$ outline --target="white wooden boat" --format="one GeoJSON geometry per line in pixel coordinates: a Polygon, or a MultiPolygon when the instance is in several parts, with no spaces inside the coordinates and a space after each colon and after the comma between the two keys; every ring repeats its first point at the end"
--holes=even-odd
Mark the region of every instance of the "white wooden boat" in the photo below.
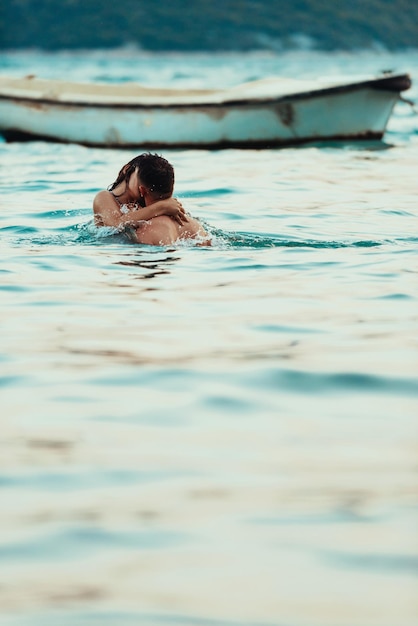
{"type": "Polygon", "coordinates": [[[134,83],[115,84],[76,83],[32,77],[18,78],[0,76],[0,132],[7,141],[26,140],[46,140],[107,147],[206,147],[210,148],[283,146],[314,141],[381,139],[394,106],[400,97],[400,93],[411,86],[408,74],[385,74],[375,78],[332,83],[271,78],[250,82],[229,89],[219,90],[154,89],[134,83]]]}

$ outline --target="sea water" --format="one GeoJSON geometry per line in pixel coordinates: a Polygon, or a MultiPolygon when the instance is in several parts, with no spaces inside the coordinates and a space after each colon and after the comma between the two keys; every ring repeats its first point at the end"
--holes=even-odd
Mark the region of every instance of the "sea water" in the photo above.
{"type": "MultiPolygon", "coordinates": [[[[186,243],[159,248],[135,245],[92,226],[92,197],[114,180],[118,171],[136,152],[37,142],[0,144],[1,342],[1,447],[0,624],[10,626],[159,625],[212,626],[411,626],[417,623],[417,462],[418,124],[417,108],[398,102],[383,142],[311,146],[269,150],[164,150],[176,170],[176,196],[213,234],[213,246],[205,249],[186,243]]],[[[127,49],[122,51],[51,55],[34,52],[3,54],[0,71],[8,74],[114,82],[138,80],[150,85],[220,87],[275,74],[300,78],[362,76],[386,70],[409,71],[415,83],[405,98],[418,99],[418,51],[391,54],[384,51],[328,54],[311,51],[202,55],[153,54],[127,49]]]]}

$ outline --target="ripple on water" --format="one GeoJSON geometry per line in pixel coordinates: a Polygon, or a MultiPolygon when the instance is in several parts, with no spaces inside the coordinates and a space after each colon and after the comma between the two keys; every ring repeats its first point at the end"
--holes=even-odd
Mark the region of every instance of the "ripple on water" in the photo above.
{"type": "MultiPolygon", "coordinates": [[[[62,219],[66,217],[74,218],[78,216],[73,212],[66,210],[59,211],[47,211],[36,215],[36,219],[44,223],[41,228],[31,225],[16,224],[4,226],[0,229],[1,234],[13,238],[18,246],[37,245],[45,246],[52,245],[95,245],[103,243],[125,244],[132,247],[132,242],[122,233],[111,227],[96,227],[92,219],[71,224],[62,224],[62,219]],[[45,220],[57,221],[57,226],[53,227],[45,225],[45,220]]],[[[369,248],[379,247],[388,240],[330,240],[283,236],[270,233],[256,233],[221,230],[201,221],[212,237],[212,249],[221,248],[259,250],[273,248],[307,248],[312,249],[369,248]]],[[[244,216],[234,215],[229,218],[244,220],[244,216]]],[[[179,242],[174,246],[180,246],[185,243],[194,244],[190,242],[179,242]]],[[[150,248],[148,246],[137,245],[138,249],[150,248]]],[[[413,237],[406,240],[412,243],[417,240],[413,237]]]]}
{"type": "MultiPolygon", "coordinates": [[[[246,388],[254,388],[274,391],[293,392],[297,394],[304,394],[325,395],[344,392],[372,393],[402,395],[414,397],[418,395],[418,379],[414,378],[380,376],[356,372],[322,373],[298,370],[294,370],[271,367],[266,369],[258,367],[256,371],[222,372],[222,380],[231,384],[242,384],[246,388]]],[[[214,373],[203,371],[195,371],[188,369],[125,369],[117,375],[104,376],[85,380],[89,384],[103,386],[119,386],[123,387],[138,386],[154,387],[161,391],[188,389],[192,383],[197,386],[201,381],[208,385],[212,379],[215,384],[219,379],[219,373],[214,373]]]]}
{"type": "Polygon", "coordinates": [[[97,471],[57,472],[37,472],[13,474],[0,474],[0,489],[34,489],[42,491],[70,491],[87,490],[105,487],[118,487],[136,484],[143,484],[171,480],[185,476],[185,472],[169,471],[158,471],[98,470],[97,471]]]}
{"type": "Polygon", "coordinates": [[[211,233],[216,237],[216,243],[223,243],[235,248],[263,249],[264,248],[293,248],[333,249],[342,248],[364,248],[377,247],[382,245],[383,241],[371,240],[337,241],[305,239],[299,238],[292,238],[269,234],[260,234],[240,232],[224,232],[217,229],[211,229],[211,233]]]}
{"type": "Polygon", "coordinates": [[[328,394],[354,391],[364,393],[372,393],[414,396],[418,396],[418,379],[412,378],[401,378],[364,374],[355,372],[339,373],[321,373],[291,370],[272,369],[257,372],[247,383],[263,387],[280,388],[298,393],[313,394],[328,394]]]}
{"type": "MultiPolygon", "coordinates": [[[[125,611],[102,611],[98,609],[89,611],[85,611],[66,609],[68,610],[55,610],[48,613],[32,613],[30,619],[23,616],[16,618],[6,616],[2,626],[57,626],[57,622],[61,626],[100,626],[104,625],[115,626],[223,626],[249,626],[248,620],[224,619],[217,619],[195,614],[183,614],[178,611],[171,613],[125,611]]],[[[85,590],[82,586],[79,590],[74,590],[74,600],[78,595],[81,601],[86,594],[85,599],[89,599],[88,593],[83,594],[84,590],[88,592],[89,588],[85,590]]],[[[271,622],[252,620],[250,626],[271,626],[271,622]]],[[[64,595],[61,600],[67,600],[64,595]]],[[[283,626],[279,622],[278,626],[283,626]]],[[[71,600],[71,596],[67,599],[71,600]]]]}
{"type": "Polygon", "coordinates": [[[2,562],[20,560],[39,560],[43,562],[62,559],[69,560],[76,559],[100,552],[118,549],[130,550],[165,549],[176,546],[190,538],[184,533],[165,531],[144,530],[140,531],[109,531],[102,528],[89,526],[81,527],[74,526],[66,530],[53,532],[17,542],[0,545],[0,558],[2,562]]]}
{"type": "Polygon", "coordinates": [[[12,375],[6,376],[8,375],[4,376],[0,376],[0,388],[13,387],[20,386],[18,385],[23,385],[29,381],[29,377],[25,376],[17,375],[12,375]]]}
{"type": "Polygon", "coordinates": [[[328,551],[323,550],[320,554],[321,558],[341,569],[353,569],[357,571],[368,570],[377,571],[381,573],[393,574],[395,572],[407,576],[418,576],[418,556],[407,554],[366,554],[348,552],[328,551]]]}

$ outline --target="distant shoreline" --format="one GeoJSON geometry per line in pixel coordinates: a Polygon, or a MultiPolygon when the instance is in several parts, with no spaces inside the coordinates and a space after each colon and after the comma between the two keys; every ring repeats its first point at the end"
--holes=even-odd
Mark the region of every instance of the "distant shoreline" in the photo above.
{"type": "Polygon", "coordinates": [[[122,3],[104,0],[99,5],[92,0],[74,0],[63,2],[57,7],[56,0],[3,0],[1,9],[0,50],[15,50],[33,48],[49,51],[74,50],[117,49],[125,44],[148,52],[236,52],[270,50],[278,52],[297,49],[325,51],[369,49],[396,51],[416,47],[418,40],[418,3],[408,3],[403,0],[352,0],[342,6],[330,0],[283,0],[279,3],[272,3],[268,0],[230,0],[220,6],[214,6],[212,0],[195,0],[187,6],[167,0],[160,0],[155,4],[139,0],[126,0],[122,3]]]}

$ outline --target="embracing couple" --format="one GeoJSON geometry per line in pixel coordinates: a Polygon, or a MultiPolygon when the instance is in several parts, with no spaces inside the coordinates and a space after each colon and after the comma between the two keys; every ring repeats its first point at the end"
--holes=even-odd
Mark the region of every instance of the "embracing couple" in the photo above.
{"type": "Polygon", "coordinates": [[[167,245],[182,239],[195,239],[199,245],[210,245],[210,237],[198,221],[186,213],[180,202],[172,197],[174,186],[174,169],[166,159],[156,154],[145,153],[136,157],[122,167],[114,183],[96,195],[93,204],[94,217],[96,225],[114,227],[127,233],[133,242],[152,245],[167,245]]]}

